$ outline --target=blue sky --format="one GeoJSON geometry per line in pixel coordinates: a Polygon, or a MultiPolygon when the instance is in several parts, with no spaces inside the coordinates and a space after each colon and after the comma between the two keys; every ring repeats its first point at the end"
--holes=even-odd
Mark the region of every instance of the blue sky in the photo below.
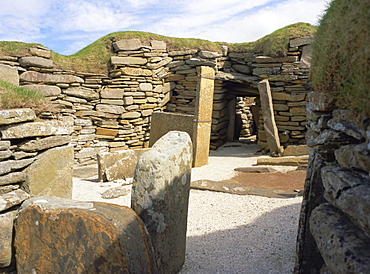
{"type": "Polygon", "coordinates": [[[32,43],[39,43],[58,53],[66,55],[72,54],[105,35],[119,31],[144,31],[172,37],[189,38],[196,38],[233,43],[248,42],[254,41],[280,28],[293,23],[305,22],[317,25],[319,19],[327,6],[329,0],[185,0],[40,0],[0,0],[1,5],[0,16],[0,41],[18,41],[32,43]]]}

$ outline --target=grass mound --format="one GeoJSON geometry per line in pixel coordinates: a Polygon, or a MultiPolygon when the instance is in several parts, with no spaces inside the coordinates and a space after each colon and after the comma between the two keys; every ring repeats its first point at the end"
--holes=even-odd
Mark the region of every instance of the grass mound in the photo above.
{"type": "MultiPolygon", "coordinates": [[[[229,47],[230,51],[259,53],[272,56],[285,56],[288,50],[289,39],[313,35],[317,27],[311,25],[306,23],[297,23],[278,30],[254,42],[247,43],[231,44],[224,42],[215,42],[199,39],[176,38],[163,36],[151,33],[130,31],[111,33],[101,38],[74,54],[69,56],[65,56],[52,52],[52,58],[56,66],[68,70],[100,74],[107,74],[107,65],[110,57],[114,54],[111,49],[112,40],[117,40],[131,38],[138,38],[144,43],[148,43],[152,40],[156,40],[165,41],[169,50],[197,49],[221,52],[220,46],[225,45],[229,47]]],[[[33,44],[22,43],[18,42],[0,42],[0,54],[20,56],[29,55],[28,50],[33,44]]]]}
{"type": "Polygon", "coordinates": [[[4,81],[0,80],[0,109],[28,108],[33,109],[37,116],[43,112],[49,112],[56,113],[58,112],[55,106],[45,97],[36,91],[30,90],[25,88],[19,87],[4,81]]]}
{"type": "Polygon", "coordinates": [[[370,49],[369,45],[370,39],[370,1],[366,0],[333,0],[330,4],[320,22],[313,45],[313,51],[311,71],[311,76],[315,91],[328,92],[334,95],[337,99],[337,103],[338,107],[351,110],[356,114],[361,114],[370,115],[370,49]]]}

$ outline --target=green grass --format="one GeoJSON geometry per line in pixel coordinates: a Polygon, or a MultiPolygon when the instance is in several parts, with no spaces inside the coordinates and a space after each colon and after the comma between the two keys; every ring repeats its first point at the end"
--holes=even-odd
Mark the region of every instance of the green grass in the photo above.
{"type": "Polygon", "coordinates": [[[234,51],[247,52],[260,53],[264,55],[273,56],[286,56],[289,48],[289,43],[290,39],[298,38],[308,36],[313,36],[318,28],[307,23],[296,23],[277,30],[270,34],[254,42],[249,43],[233,44],[229,48],[234,51]]]}
{"type": "Polygon", "coordinates": [[[370,50],[369,46],[370,40],[370,2],[366,0],[333,0],[321,20],[313,45],[313,51],[311,71],[311,77],[315,91],[327,92],[331,93],[337,100],[337,107],[348,109],[359,115],[370,115],[370,50]]]}
{"type": "MultiPolygon", "coordinates": [[[[110,58],[114,54],[111,49],[112,40],[132,38],[137,38],[149,45],[150,40],[156,40],[165,41],[169,50],[199,49],[204,50],[221,52],[220,46],[224,45],[228,46],[230,51],[259,53],[272,56],[285,56],[288,50],[289,39],[294,38],[312,35],[316,32],[316,27],[306,23],[297,23],[278,30],[254,42],[248,43],[231,44],[224,42],[213,42],[201,39],[181,38],[167,37],[151,33],[131,31],[110,33],[72,55],[66,56],[52,52],[52,58],[56,66],[63,69],[68,70],[101,74],[107,74],[107,65],[110,58]]],[[[22,55],[27,55],[29,47],[35,44],[29,44],[17,42],[0,42],[0,54],[17,56],[22,55]]]]}
{"type": "Polygon", "coordinates": [[[57,111],[54,105],[45,97],[36,91],[31,90],[14,85],[4,81],[0,80],[0,109],[28,108],[30,108],[34,110],[37,115],[45,111],[56,113],[57,111]]]}

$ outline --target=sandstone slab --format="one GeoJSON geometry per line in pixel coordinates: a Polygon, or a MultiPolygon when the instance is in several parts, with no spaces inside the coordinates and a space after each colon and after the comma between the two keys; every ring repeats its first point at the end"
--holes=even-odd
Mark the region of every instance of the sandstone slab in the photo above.
{"type": "Polygon", "coordinates": [[[16,68],[6,65],[0,64],[0,80],[10,83],[14,85],[19,86],[19,78],[18,71],[16,68]]]}
{"type": "Polygon", "coordinates": [[[59,135],[70,135],[73,131],[73,125],[71,121],[55,120],[44,120],[46,121],[41,121],[12,125],[8,126],[1,130],[2,138],[7,139],[20,139],[30,137],[42,136],[59,135]]]}
{"type": "Polygon", "coordinates": [[[82,78],[72,75],[65,75],[49,74],[32,71],[26,71],[20,75],[20,80],[28,82],[42,83],[51,84],[57,84],[68,83],[66,84],[75,83],[84,83],[84,81],[82,78]]]}
{"type": "Polygon", "coordinates": [[[113,47],[115,50],[116,51],[132,51],[139,50],[142,46],[141,42],[139,39],[133,38],[135,39],[124,39],[117,41],[113,43],[113,47]]]}
{"type": "Polygon", "coordinates": [[[18,59],[21,66],[26,67],[32,67],[49,68],[53,68],[54,65],[52,60],[36,56],[25,56],[18,59]]]}
{"type": "Polygon", "coordinates": [[[16,205],[18,205],[22,203],[22,202],[30,197],[30,195],[24,191],[20,189],[17,189],[17,190],[10,192],[1,194],[0,197],[0,212],[3,211],[4,211],[16,205]]]}
{"type": "Polygon", "coordinates": [[[191,140],[188,134],[184,132],[171,131],[156,142],[151,149],[143,154],[139,160],[135,172],[132,190],[131,203],[133,209],[143,220],[147,228],[151,238],[154,250],[156,265],[159,273],[177,273],[181,268],[185,260],[186,236],[188,202],[190,187],[190,181],[192,162],[192,147],[191,140]]]}
{"type": "Polygon", "coordinates": [[[309,155],[310,149],[307,145],[290,145],[286,147],[284,151],[283,156],[296,156],[309,155]]]}
{"type": "Polygon", "coordinates": [[[36,119],[36,115],[34,111],[32,109],[26,108],[22,108],[24,109],[18,109],[0,110],[0,125],[7,125],[25,122],[30,121],[32,121],[36,119]]]}
{"type": "Polygon", "coordinates": [[[25,183],[21,186],[29,193],[36,196],[55,196],[65,198],[72,198],[72,168],[74,152],[72,147],[58,147],[47,150],[38,156],[36,161],[25,170],[27,177],[25,183]]]}
{"type": "Polygon", "coordinates": [[[61,88],[57,86],[47,85],[42,85],[31,84],[27,85],[23,85],[22,87],[32,90],[36,91],[41,94],[47,97],[50,96],[57,96],[61,94],[61,88]]]}
{"type": "Polygon", "coordinates": [[[133,178],[135,168],[139,157],[139,151],[142,153],[148,149],[143,149],[143,150],[124,150],[112,152],[107,152],[98,154],[98,165],[99,177],[98,175],[100,181],[113,181],[118,179],[122,179],[133,178]]]}
{"type": "Polygon", "coordinates": [[[143,65],[147,63],[147,59],[146,58],[138,57],[126,57],[112,56],[111,59],[111,64],[114,65],[143,65]]]}
{"type": "Polygon", "coordinates": [[[31,159],[12,160],[2,161],[0,163],[0,175],[1,175],[14,171],[19,170],[29,165],[36,159],[32,158],[29,158],[31,159]]]}
{"type": "Polygon", "coordinates": [[[89,101],[99,99],[99,93],[92,89],[87,88],[83,87],[72,87],[67,89],[66,89],[62,92],[64,93],[68,95],[69,95],[85,99],[89,101]]]}
{"type": "Polygon", "coordinates": [[[12,184],[15,184],[23,182],[26,180],[26,174],[23,172],[14,172],[1,176],[0,177],[0,186],[12,184]]]}
{"type": "Polygon", "coordinates": [[[282,157],[274,158],[276,157],[262,158],[258,158],[257,161],[257,165],[272,165],[291,166],[307,166],[308,162],[308,155],[304,156],[295,156],[289,157],[291,156],[282,157]]]}
{"type": "Polygon", "coordinates": [[[8,267],[11,263],[12,262],[13,242],[13,223],[16,216],[17,210],[12,210],[5,213],[0,213],[0,268],[4,267],[8,267]]]}
{"type": "Polygon", "coordinates": [[[26,142],[19,146],[19,149],[24,151],[31,152],[40,151],[54,147],[61,146],[67,144],[69,144],[72,138],[68,135],[63,135],[61,136],[52,136],[26,142]]]}
{"type": "Polygon", "coordinates": [[[32,273],[36,268],[39,273],[65,273],[66,269],[70,273],[155,273],[152,249],[149,238],[143,223],[131,208],[110,204],[93,202],[82,202],[52,197],[35,197],[23,204],[16,222],[15,228],[16,234],[15,241],[17,270],[21,273],[32,273]]]}

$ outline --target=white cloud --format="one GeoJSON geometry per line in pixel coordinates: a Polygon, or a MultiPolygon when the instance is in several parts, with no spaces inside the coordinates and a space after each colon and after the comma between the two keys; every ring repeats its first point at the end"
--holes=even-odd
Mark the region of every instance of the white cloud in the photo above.
{"type": "Polygon", "coordinates": [[[27,42],[37,42],[58,47],[52,50],[71,54],[97,39],[111,32],[131,30],[145,31],[173,37],[196,38],[205,39],[213,41],[238,42],[246,42],[253,41],[277,29],[293,23],[300,22],[317,23],[318,16],[324,11],[326,0],[228,0],[171,0],[62,0],[2,0],[0,12],[0,40],[15,40],[27,42]]]}

